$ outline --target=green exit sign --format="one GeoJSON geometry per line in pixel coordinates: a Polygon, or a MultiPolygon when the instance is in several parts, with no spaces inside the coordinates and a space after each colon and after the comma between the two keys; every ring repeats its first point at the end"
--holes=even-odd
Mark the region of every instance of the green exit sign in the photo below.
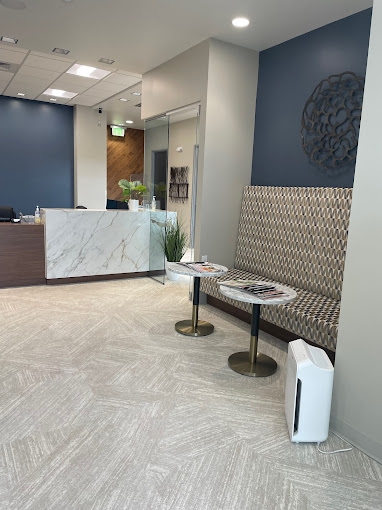
{"type": "Polygon", "coordinates": [[[114,125],[111,129],[112,131],[112,135],[115,136],[124,137],[125,132],[124,128],[115,126],[114,125]]]}

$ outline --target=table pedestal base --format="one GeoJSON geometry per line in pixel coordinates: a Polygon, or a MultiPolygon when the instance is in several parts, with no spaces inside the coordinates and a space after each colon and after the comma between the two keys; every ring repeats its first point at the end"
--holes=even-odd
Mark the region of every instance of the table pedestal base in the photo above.
{"type": "Polygon", "coordinates": [[[277,371],[277,364],[274,359],[264,354],[257,353],[254,364],[250,362],[249,354],[248,350],[243,352],[238,352],[231,355],[228,359],[228,366],[234,371],[243,375],[254,377],[266,377],[271,375],[277,371]]]}
{"type": "Polygon", "coordinates": [[[212,333],[214,329],[214,327],[212,324],[205,321],[198,321],[195,327],[192,320],[183,320],[175,323],[175,330],[179,333],[183,335],[197,337],[202,336],[206,336],[212,333]]]}

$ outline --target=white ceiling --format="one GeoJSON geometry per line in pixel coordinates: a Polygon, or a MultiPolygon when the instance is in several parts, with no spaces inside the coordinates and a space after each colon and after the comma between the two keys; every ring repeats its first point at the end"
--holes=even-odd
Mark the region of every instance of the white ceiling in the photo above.
{"type": "Polygon", "coordinates": [[[102,106],[108,113],[108,123],[123,124],[128,118],[134,121],[133,127],[142,127],[140,120],[140,109],[134,106],[142,99],[131,95],[142,74],[206,39],[211,37],[260,51],[324,25],[372,6],[372,0],[88,0],[0,0],[0,35],[17,38],[18,45],[0,43],[0,61],[14,64],[9,71],[0,71],[0,94],[16,97],[18,92],[26,93],[25,98],[49,101],[49,97],[41,95],[46,88],[61,88],[78,94],[73,100],[56,102],[72,105],[79,104],[95,107],[102,106]],[[111,74],[101,81],[64,74],[74,62],[112,70],[111,74]],[[231,19],[238,15],[248,17],[251,22],[249,28],[238,30],[232,26],[231,19]],[[70,50],[66,58],[52,53],[54,47],[70,50]],[[103,65],[97,61],[101,58],[108,58],[116,61],[111,66],[103,65]],[[25,5],[25,9],[13,9],[3,6],[1,2],[7,5],[25,5]],[[119,101],[120,96],[130,100],[126,104],[119,101]]]}

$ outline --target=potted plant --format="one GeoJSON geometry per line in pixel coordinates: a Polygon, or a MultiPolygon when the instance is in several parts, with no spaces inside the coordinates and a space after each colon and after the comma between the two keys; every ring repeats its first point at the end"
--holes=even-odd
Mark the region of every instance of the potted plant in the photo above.
{"type": "MultiPolygon", "coordinates": [[[[160,243],[163,249],[166,258],[166,262],[179,262],[185,253],[187,248],[188,240],[188,236],[181,223],[180,224],[177,218],[176,221],[167,221],[165,226],[161,232],[160,243]]],[[[166,267],[166,273],[169,280],[177,280],[178,275],[167,270],[166,267]]]]}
{"type": "Polygon", "coordinates": [[[143,195],[147,191],[147,187],[139,181],[129,181],[125,179],[121,179],[118,183],[118,187],[122,188],[122,192],[126,202],[128,202],[129,206],[129,210],[138,210],[139,202],[143,195]]]}

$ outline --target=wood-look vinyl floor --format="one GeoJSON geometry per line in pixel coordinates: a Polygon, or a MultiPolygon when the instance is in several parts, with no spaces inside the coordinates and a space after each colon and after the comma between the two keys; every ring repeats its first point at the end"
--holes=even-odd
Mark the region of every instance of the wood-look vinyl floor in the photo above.
{"type": "MultiPolygon", "coordinates": [[[[175,321],[191,318],[191,304],[188,298],[188,282],[183,279],[163,285],[144,278],[84,284],[6,289],[0,289],[0,510],[11,510],[375,510],[382,509],[382,466],[358,450],[336,455],[320,455],[315,444],[293,444],[289,441],[284,413],[284,397],[286,345],[265,334],[261,334],[260,350],[276,359],[280,367],[272,377],[260,379],[241,376],[228,369],[227,358],[232,352],[249,349],[249,326],[207,305],[200,307],[199,317],[216,325],[213,335],[200,338],[185,337],[174,332],[175,321]]],[[[332,435],[322,448],[331,449],[343,447],[341,440],[332,435]]]]}

